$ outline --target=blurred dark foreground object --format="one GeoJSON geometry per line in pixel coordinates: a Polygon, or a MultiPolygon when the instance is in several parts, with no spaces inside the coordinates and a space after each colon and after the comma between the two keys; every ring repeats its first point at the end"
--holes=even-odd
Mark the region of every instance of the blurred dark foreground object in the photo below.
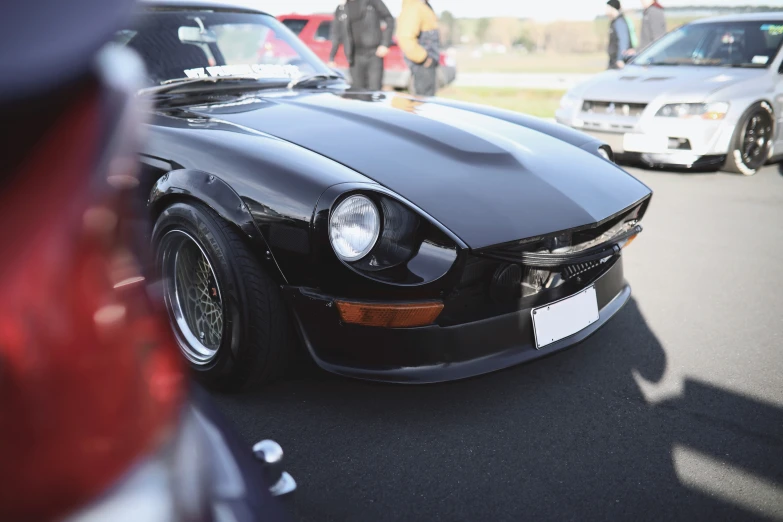
{"type": "Polygon", "coordinates": [[[68,520],[73,521],[281,520],[283,515],[272,495],[290,492],[296,484],[280,467],[281,449],[270,440],[258,444],[255,454],[237,438],[200,390],[188,388],[164,311],[149,291],[154,287],[146,254],[144,199],[137,196],[136,155],[140,125],[135,94],[142,65],[130,51],[112,48],[100,49],[127,10],[128,2],[79,0],[79,9],[65,2],[71,13],[83,13],[94,7],[98,16],[79,17],[80,25],[61,18],[50,38],[56,45],[40,42],[41,17],[57,19],[58,2],[46,1],[25,7],[20,4],[0,19],[0,52],[6,73],[0,83],[0,212],[4,225],[0,243],[0,475],[0,517],[4,521],[68,520]],[[35,33],[36,42],[25,42],[24,33],[35,33]]]}

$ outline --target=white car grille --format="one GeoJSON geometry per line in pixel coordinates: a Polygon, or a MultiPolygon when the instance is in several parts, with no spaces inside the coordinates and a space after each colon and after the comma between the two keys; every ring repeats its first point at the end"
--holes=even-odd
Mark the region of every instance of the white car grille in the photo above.
{"type": "Polygon", "coordinates": [[[624,132],[633,130],[646,107],[646,104],[636,103],[586,100],[582,104],[579,117],[582,122],[583,128],[593,130],[613,132],[624,132]]]}

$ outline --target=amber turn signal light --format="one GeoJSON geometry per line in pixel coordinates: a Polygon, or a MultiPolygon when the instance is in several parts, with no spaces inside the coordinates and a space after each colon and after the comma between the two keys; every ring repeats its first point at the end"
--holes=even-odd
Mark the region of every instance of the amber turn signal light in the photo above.
{"type": "Polygon", "coordinates": [[[623,249],[629,246],[638,236],[638,234],[636,234],[630,237],[623,243],[621,248],[623,248],[623,249]]]}
{"type": "Polygon", "coordinates": [[[445,305],[441,302],[395,303],[370,303],[341,301],[335,302],[343,322],[367,326],[393,328],[404,328],[431,325],[437,318],[445,305]]]}

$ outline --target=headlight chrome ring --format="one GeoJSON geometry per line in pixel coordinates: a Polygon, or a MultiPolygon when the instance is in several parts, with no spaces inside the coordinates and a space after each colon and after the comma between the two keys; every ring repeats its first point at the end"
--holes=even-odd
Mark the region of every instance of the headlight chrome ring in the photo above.
{"type": "Polygon", "coordinates": [[[349,262],[358,261],[368,254],[374,247],[380,235],[381,217],[378,208],[372,200],[366,196],[357,194],[347,197],[335,207],[331,214],[329,222],[329,236],[332,247],[336,254],[343,260],[349,262]]]}

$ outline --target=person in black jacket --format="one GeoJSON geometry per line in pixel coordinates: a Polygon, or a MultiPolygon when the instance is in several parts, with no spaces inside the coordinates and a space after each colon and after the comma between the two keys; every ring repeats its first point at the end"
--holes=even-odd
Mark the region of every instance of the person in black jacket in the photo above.
{"type": "Polygon", "coordinates": [[[330,55],[330,66],[334,67],[334,58],[341,43],[349,64],[353,90],[381,90],[383,74],[383,59],[388,52],[394,32],[394,19],[382,0],[347,0],[337,7],[332,28],[332,49],[330,55]],[[380,25],[385,23],[385,29],[380,25]]]}
{"type": "Polygon", "coordinates": [[[626,19],[622,12],[619,0],[608,0],[606,9],[607,15],[610,20],[610,31],[608,47],[607,51],[609,56],[609,69],[622,69],[625,65],[624,56],[631,48],[630,28],[626,19]]]}

